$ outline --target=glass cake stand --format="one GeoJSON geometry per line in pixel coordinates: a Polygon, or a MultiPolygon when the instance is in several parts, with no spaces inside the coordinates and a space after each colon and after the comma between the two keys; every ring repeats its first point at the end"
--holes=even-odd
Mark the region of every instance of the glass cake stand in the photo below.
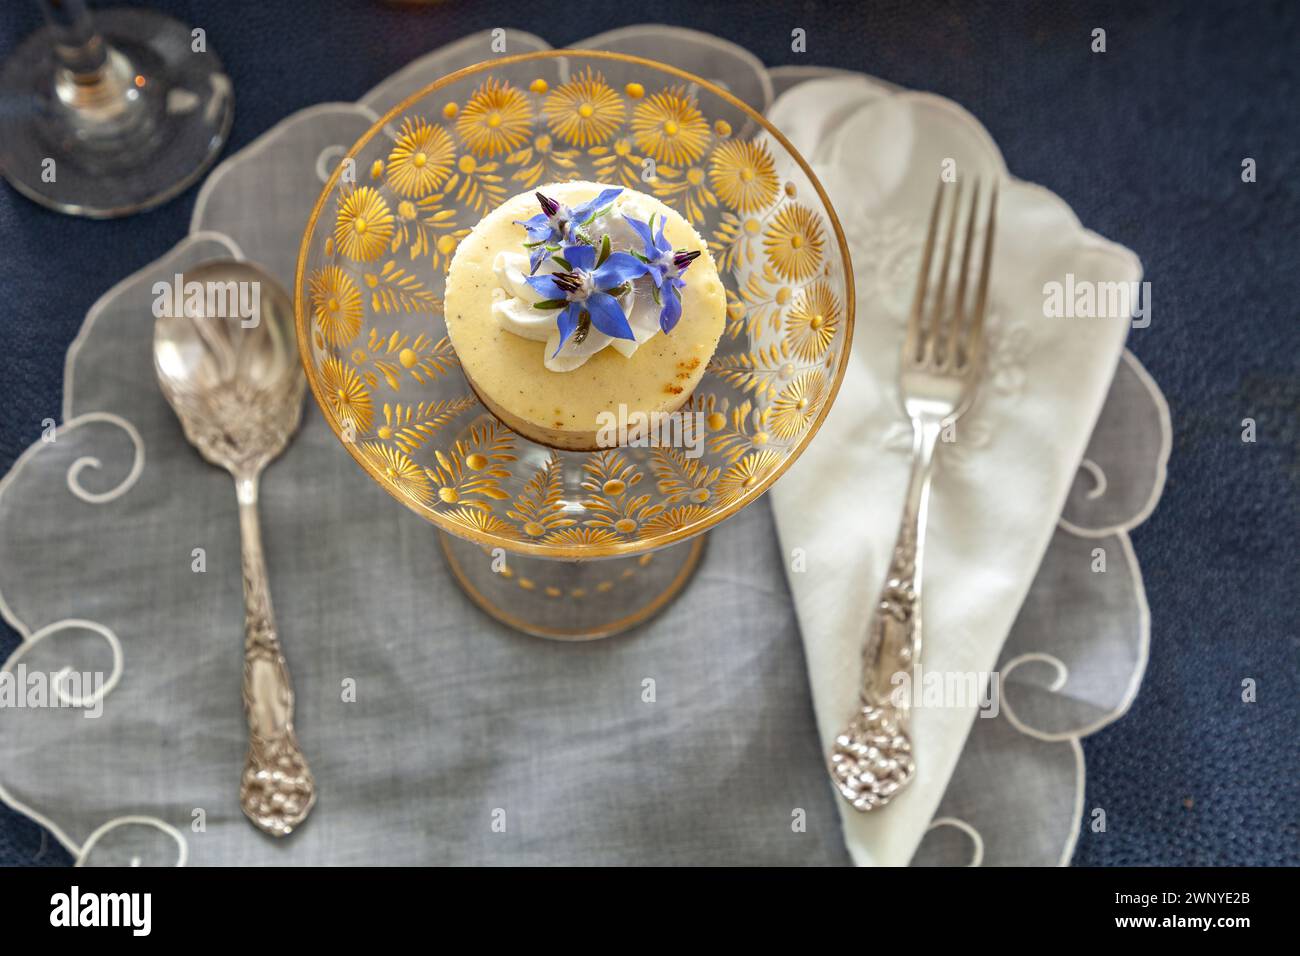
{"type": "Polygon", "coordinates": [[[706,531],[754,501],[790,466],[819,429],[845,372],[855,316],[852,271],[841,227],[819,182],[782,134],[743,102],[696,75],[650,60],[606,51],[560,50],[499,57],[444,76],[395,107],[352,146],[316,202],[301,244],[295,282],[297,335],[308,381],[327,422],[359,465],[390,494],[436,526],[450,570],[469,597],[494,618],[532,635],[569,640],[609,636],[650,618],[684,588],[701,559],[706,531]],[[706,426],[702,447],[616,447],[588,453],[552,450],[509,431],[477,400],[459,366],[440,311],[447,268],[458,243],[479,219],[505,199],[546,182],[587,179],[651,193],[681,212],[708,242],[727,290],[727,326],[705,376],[682,410],[706,426]]]}

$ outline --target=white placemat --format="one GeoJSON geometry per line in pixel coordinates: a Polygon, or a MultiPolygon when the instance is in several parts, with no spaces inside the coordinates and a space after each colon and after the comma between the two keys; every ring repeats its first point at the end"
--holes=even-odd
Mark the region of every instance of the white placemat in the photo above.
{"type": "MultiPolygon", "coordinates": [[[[154,387],[149,351],[151,284],[205,258],[234,255],[257,259],[289,285],[299,228],[317,192],[298,169],[325,170],[377,114],[432,77],[492,54],[485,33],[421,58],[355,104],[324,104],[291,116],[211,174],[197,203],[192,238],[97,302],[69,356],[63,421],[52,442],[36,442],[0,485],[0,610],[26,639],[4,669],[54,674],[66,667],[110,674],[96,720],[72,708],[0,709],[0,797],[46,824],[84,862],[496,863],[828,863],[848,861],[835,799],[825,778],[798,627],[783,578],[789,534],[778,544],[765,502],[716,531],[700,575],[662,617],[626,637],[585,645],[554,644],[516,635],[481,616],[456,589],[437,558],[435,534],[358,472],[310,408],[302,433],[264,480],[264,519],[274,594],[299,698],[299,727],[322,797],[305,829],[285,844],[265,840],[244,821],[235,797],[244,734],[238,694],[241,605],[234,500],[228,477],[198,460],[154,387]]],[[[1150,378],[1126,356],[1088,451],[1094,465],[1075,481],[1065,505],[1071,531],[1038,529],[1052,544],[999,665],[1010,689],[997,719],[978,720],[962,752],[959,725],[943,744],[952,779],[917,861],[965,862],[971,838],[984,862],[1055,862],[1068,854],[1078,822],[1082,777],[1077,738],[1124,711],[1145,659],[1145,603],[1125,530],[1148,514],[1163,478],[1168,416],[1150,378]],[[1082,578],[1064,571],[1098,544],[1111,556],[1110,573],[1082,578]]],[[[588,41],[600,49],[678,49],[687,66],[727,81],[762,109],[799,74],[764,70],[744,51],[704,35],[643,26],[588,41]]],[[[913,811],[909,837],[870,848],[866,858],[901,862],[927,822],[913,811]]],[[[508,53],[546,46],[536,37],[510,32],[508,53]]],[[[885,428],[882,469],[903,467],[885,428]]],[[[922,794],[944,794],[938,763],[922,794]]],[[[860,567],[862,590],[875,591],[875,567],[860,567]]]]}

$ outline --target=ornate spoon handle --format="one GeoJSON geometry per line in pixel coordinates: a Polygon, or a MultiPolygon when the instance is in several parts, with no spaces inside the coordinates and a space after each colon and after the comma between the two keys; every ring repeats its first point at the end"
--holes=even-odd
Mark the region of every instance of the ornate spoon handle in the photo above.
{"type": "Polygon", "coordinates": [[[887,805],[916,773],[909,730],[912,674],[921,652],[921,568],[933,459],[942,424],[940,419],[913,419],[914,439],[912,467],[907,498],[888,573],[864,643],[862,685],[858,707],[845,729],[836,737],[828,759],[828,768],[838,791],[857,810],[866,812],[887,805]]]}
{"type": "Polygon", "coordinates": [[[243,700],[249,735],[249,749],[241,782],[240,794],[243,811],[257,827],[274,836],[286,836],[305,819],[315,801],[315,783],[293,730],[294,696],[288,670],[277,635],[262,548],[257,505],[257,477],[235,479],[239,499],[245,619],[245,648],[243,674],[243,700]]]}

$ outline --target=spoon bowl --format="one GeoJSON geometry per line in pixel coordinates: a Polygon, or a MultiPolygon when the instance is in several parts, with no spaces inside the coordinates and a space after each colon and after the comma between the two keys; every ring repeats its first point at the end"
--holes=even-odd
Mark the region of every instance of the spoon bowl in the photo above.
{"type": "Polygon", "coordinates": [[[281,286],[258,267],[244,262],[222,261],[205,264],[185,274],[183,286],[172,291],[170,304],[156,320],[154,342],[155,366],[163,393],[176,412],[188,439],[208,461],[231,472],[238,479],[250,477],[278,455],[299,426],[305,382],[294,339],[292,302],[281,286]]]}

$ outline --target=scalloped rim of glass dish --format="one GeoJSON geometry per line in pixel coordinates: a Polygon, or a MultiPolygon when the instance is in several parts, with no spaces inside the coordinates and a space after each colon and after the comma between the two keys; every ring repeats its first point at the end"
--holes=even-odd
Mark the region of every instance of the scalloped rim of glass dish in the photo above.
{"type": "Polygon", "coordinates": [[[705,532],[756,500],[796,461],[819,430],[835,400],[846,371],[853,341],[856,299],[851,258],[841,224],[825,190],[805,159],[783,134],[751,106],[720,87],[692,73],[652,59],[616,52],[563,48],[500,57],[454,71],[411,94],[378,119],[349,149],[343,159],[356,159],[362,149],[391,122],[430,94],[463,78],[515,63],[581,57],[637,64],[695,83],[743,112],[774,138],[807,176],[829,219],[845,269],[844,343],[827,396],[810,427],[781,463],[743,496],[713,512],[700,521],[649,540],[562,548],[527,542],[466,528],[405,496],[382,479],[377,469],[360,454],[355,442],[348,442],[328,403],[322,400],[322,386],[310,357],[310,320],[302,292],[310,245],[320,214],[335,190],[344,164],[342,158],[323,188],[307,222],[300,245],[294,283],[294,310],[299,353],[314,399],[334,435],[372,479],[398,501],[445,532],[488,547],[499,547],[510,553],[563,560],[632,556],[654,551],[705,532]]]}

